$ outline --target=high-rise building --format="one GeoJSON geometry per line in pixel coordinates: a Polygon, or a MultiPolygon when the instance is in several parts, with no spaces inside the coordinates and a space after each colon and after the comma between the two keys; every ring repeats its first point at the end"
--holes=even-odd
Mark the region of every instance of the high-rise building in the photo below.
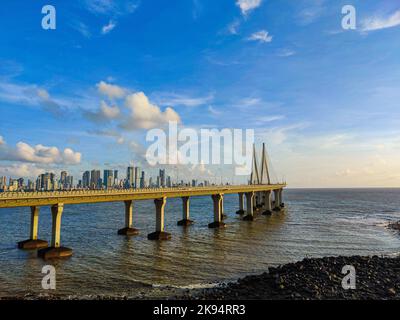
{"type": "Polygon", "coordinates": [[[104,170],[103,179],[103,185],[107,188],[109,188],[113,186],[113,170],[104,170]]]}
{"type": "Polygon", "coordinates": [[[168,188],[172,187],[171,177],[169,176],[167,176],[166,185],[168,188]]]}
{"type": "Polygon", "coordinates": [[[160,180],[159,182],[159,186],[164,187],[165,187],[166,183],[165,174],[165,169],[160,169],[159,172],[159,176],[160,180]]]}
{"type": "Polygon", "coordinates": [[[66,171],[61,171],[60,180],[60,189],[66,189],[67,187],[67,177],[68,175],[66,171]]]}
{"type": "Polygon", "coordinates": [[[146,187],[145,184],[145,173],[143,170],[141,173],[140,184],[140,188],[144,188],[146,187]]]}
{"type": "Polygon", "coordinates": [[[135,167],[134,170],[135,177],[134,178],[134,188],[138,189],[139,187],[140,189],[140,176],[141,174],[140,167],[135,167]]]}
{"type": "Polygon", "coordinates": [[[98,189],[101,188],[101,181],[100,170],[92,170],[91,173],[90,184],[90,188],[94,189],[98,189]]]}
{"type": "Polygon", "coordinates": [[[85,188],[89,188],[90,186],[90,173],[89,171],[85,171],[83,174],[82,179],[82,187],[85,188]]]}
{"type": "Polygon", "coordinates": [[[114,170],[113,183],[114,186],[118,186],[118,170],[114,170]]]}
{"type": "Polygon", "coordinates": [[[131,188],[134,187],[134,168],[132,167],[128,167],[127,169],[126,182],[126,186],[127,188],[131,188]]]}

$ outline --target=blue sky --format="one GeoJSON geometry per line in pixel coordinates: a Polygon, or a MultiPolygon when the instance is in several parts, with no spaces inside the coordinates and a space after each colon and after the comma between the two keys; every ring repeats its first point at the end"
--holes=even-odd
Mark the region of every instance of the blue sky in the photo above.
{"type": "MultiPolygon", "coordinates": [[[[400,2],[393,0],[334,1],[320,0],[228,0],[132,1],[128,0],[32,1],[13,0],[3,2],[0,17],[0,106],[1,113],[0,140],[0,176],[34,176],[41,171],[67,169],[78,178],[83,170],[98,167],[123,169],[130,163],[147,167],[141,156],[146,130],[150,128],[142,114],[130,115],[126,100],[127,95],[142,93],[140,102],[157,107],[151,127],[169,118],[179,117],[183,126],[198,128],[255,128],[257,141],[266,141],[277,175],[286,179],[291,186],[398,186],[400,182],[400,104],[400,2]],[[57,30],[41,29],[42,5],[54,4],[57,14],[57,30]],[[346,4],[355,5],[357,16],[357,30],[342,30],[342,8],[346,4]],[[167,107],[173,108],[173,115],[165,113],[167,107]]],[[[229,169],[183,168],[196,178],[211,175],[233,177],[229,169]]]]}

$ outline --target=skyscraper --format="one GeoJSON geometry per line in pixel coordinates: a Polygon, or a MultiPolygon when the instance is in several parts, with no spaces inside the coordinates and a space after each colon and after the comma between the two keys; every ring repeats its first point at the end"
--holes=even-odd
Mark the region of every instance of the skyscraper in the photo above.
{"type": "Polygon", "coordinates": [[[60,189],[64,189],[66,188],[67,180],[66,182],[67,178],[67,174],[68,175],[66,171],[61,171],[60,180],[60,189]]]}
{"type": "Polygon", "coordinates": [[[165,169],[160,169],[159,172],[159,179],[160,179],[159,183],[161,187],[165,187],[166,183],[165,174],[165,169]]]}
{"type": "Polygon", "coordinates": [[[118,170],[114,170],[113,183],[113,185],[117,186],[118,184],[118,170]]]}
{"type": "Polygon", "coordinates": [[[140,176],[141,174],[140,167],[135,167],[134,174],[135,172],[134,187],[137,188],[135,189],[140,188],[140,176]]]}
{"type": "Polygon", "coordinates": [[[126,183],[126,187],[128,188],[132,188],[134,185],[134,169],[133,167],[129,167],[127,168],[126,183]]]}
{"type": "Polygon", "coordinates": [[[87,188],[90,187],[90,173],[89,171],[85,171],[83,174],[82,179],[82,186],[83,188],[87,188]]]}
{"type": "Polygon", "coordinates": [[[113,170],[104,170],[103,177],[103,185],[107,188],[109,188],[113,186],[113,170]]]}
{"type": "Polygon", "coordinates": [[[141,173],[140,184],[140,188],[144,188],[146,187],[145,184],[145,173],[143,170],[141,173]]]}
{"type": "Polygon", "coordinates": [[[97,189],[101,187],[101,181],[100,170],[93,170],[91,171],[90,184],[90,188],[95,189],[97,189]]]}

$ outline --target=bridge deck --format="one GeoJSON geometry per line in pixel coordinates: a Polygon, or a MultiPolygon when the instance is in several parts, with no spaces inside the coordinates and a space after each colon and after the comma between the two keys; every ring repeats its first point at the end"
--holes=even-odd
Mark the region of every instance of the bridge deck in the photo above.
{"type": "Polygon", "coordinates": [[[63,191],[41,192],[8,192],[0,193],[0,208],[53,205],[58,203],[71,204],[108,202],[130,200],[144,200],[155,199],[164,197],[168,198],[190,196],[202,196],[216,194],[230,194],[255,191],[266,191],[280,189],[286,186],[286,184],[273,184],[269,185],[247,185],[225,186],[194,187],[178,188],[157,188],[135,189],[109,190],[85,190],[63,191]]]}

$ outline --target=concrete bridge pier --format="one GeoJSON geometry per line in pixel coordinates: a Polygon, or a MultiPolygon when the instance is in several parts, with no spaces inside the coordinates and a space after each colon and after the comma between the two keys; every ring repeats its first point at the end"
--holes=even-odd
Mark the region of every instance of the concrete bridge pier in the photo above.
{"type": "Polygon", "coordinates": [[[270,215],[272,213],[271,198],[271,191],[265,191],[264,193],[265,197],[264,204],[264,210],[262,214],[265,215],[270,215]]]}
{"type": "Polygon", "coordinates": [[[59,203],[51,207],[52,217],[52,231],[51,246],[47,248],[40,249],[38,252],[38,256],[45,259],[68,257],[72,255],[72,249],[61,246],[60,238],[61,230],[61,219],[63,211],[63,203],[59,203]]]}
{"type": "Polygon", "coordinates": [[[240,193],[238,194],[239,196],[239,210],[235,212],[238,214],[243,214],[245,213],[244,208],[244,193],[240,193]]]}
{"type": "Polygon", "coordinates": [[[179,226],[188,226],[192,224],[193,222],[193,221],[189,219],[190,205],[190,199],[187,195],[186,197],[182,197],[183,213],[182,220],[178,221],[177,224],[179,226]]]}
{"type": "Polygon", "coordinates": [[[280,189],[279,200],[280,198],[280,207],[283,208],[284,208],[285,204],[284,206],[283,197],[283,189],[280,189]]]}
{"type": "Polygon", "coordinates": [[[222,220],[226,218],[227,218],[227,216],[224,212],[224,196],[225,195],[221,194],[222,198],[221,203],[221,218],[222,220]]]}
{"type": "Polygon", "coordinates": [[[132,219],[133,211],[133,201],[131,200],[126,200],[125,202],[124,200],[125,208],[125,227],[121,229],[117,230],[119,235],[123,235],[130,236],[139,234],[139,230],[135,228],[134,229],[132,225],[133,223],[133,217],[132,219]]]}
{"type": "Polygon", "coordinates": [[[221,194],[214,194],[216,195],[212,195],[213,204],[214,216],[214,222],[211,223],[207,226],[210,228],[216,228],[225,227],[226,225],[222,221],[221,213],[222,209],[222,201],[223,195],[221,194]]]}
{"type": "Polygon", "coordinates": [[[39,211],[39,207],[35,206],[30,206],[31,212],[30,233],[30,238],[26,240],[18,242],[18,248],[23,249],[35,249],[44,248],[48,247],[48,243],[47,241],[38,239],[38,233],[39,211]]]}
{"type": "Polygon", "coordinates": [[[171,239],[171,234],[164,231],[164,210],[166,202],[166,197],[161,197],[163,198],[155,199],[154,201],[156,209],[156,231],[152,233],[148,234],[148,239],[151,240],[167,240],[171,239]]]}
{"type": "Polygon", "coordinates": [[[256,196],[255,207],[258,209],[262,207],[262,192],[256,192],[256,196]]]}
{"type": "Polygon", "coordinates": [[[255,192],[247,192],[246,195],[247,214],[243,219],[243,220],[248,221],[253,221],[254,219],[254,204],[255,192]]]}
{"type": "Polygon", "coordinates": [[[280,196],[280,189],[275,189],[274,192],[274,209],[272,210],[277,211],[281,211],[281,207],[280,203],[281,205],[280,196]]]}

